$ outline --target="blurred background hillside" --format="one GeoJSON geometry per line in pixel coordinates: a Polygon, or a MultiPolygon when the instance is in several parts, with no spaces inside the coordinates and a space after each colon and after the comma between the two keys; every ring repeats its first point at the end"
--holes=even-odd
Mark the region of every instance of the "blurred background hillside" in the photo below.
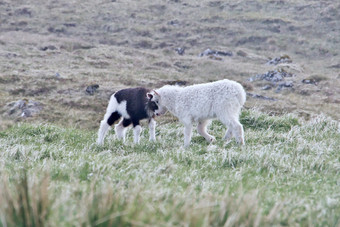
{"type": "Polygon", "coordinates": [[[315,114],[323,113],[337,120],[340,119],[339,105],[340,101],[340,1],[315,0],[279,1],[266,0],[242,1],[187,0],[149,1],[96,0],[85,2],[78,0],[68,1],[42,0],[0,0],[0,129],[6,128],[18,121],[45,122],[91,129],[97,128],[106,108],[109,97],[115,90],[127,87],[140,86],[156,88],[166,84],[190,85],[196,83],[203,83],[226,78],[238,81],[244,85],[248,94],[246,108],[256,108],[271,114],[294,112],[308,119],[315,114]]]}

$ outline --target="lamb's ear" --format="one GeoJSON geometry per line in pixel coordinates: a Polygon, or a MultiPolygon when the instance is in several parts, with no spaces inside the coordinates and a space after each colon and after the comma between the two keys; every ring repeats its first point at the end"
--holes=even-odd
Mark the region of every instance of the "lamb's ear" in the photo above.
{"type": "Polygon", "coordinates": [[[155,91],[157,90],[153,90],[153,91],[157,96],[161,96],[155,91]]]}
{"type": "Polygon", "coordinates": [[[151,100],[153,98],[153,94],[149,93],[147,93],[147,98],[149,98],[151,100]]]}

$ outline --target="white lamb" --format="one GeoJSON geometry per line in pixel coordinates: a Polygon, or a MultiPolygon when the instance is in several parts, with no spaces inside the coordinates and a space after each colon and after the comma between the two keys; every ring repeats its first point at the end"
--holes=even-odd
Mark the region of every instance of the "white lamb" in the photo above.
{"type": "Polygon", "coordinates": [[[227,79],[218,81],[204,84],[199,84],[186,87],[182,87],[166,85],[149,93],[150,97],[152,97],[151,101],[155,101],[159,108],[154,112],[157,114],[164,114],[168,110],[180,120],[185,125],[184,134],[184,144],[187,148],[190,144],[192,133],[193,122],[198,122],[197,130],[199,134],[203,136],[209,143],[215,140],[215,138],[207,133],[206,129],[210,119],[215,118],[219,119],[228,129],[224,138],[228,141],[233,135],[238,143],[245,144],[244,139],[244,132],[243,127],[239,121],[240,111],[246,100],[246,94],[241,84],[227,79]]]}

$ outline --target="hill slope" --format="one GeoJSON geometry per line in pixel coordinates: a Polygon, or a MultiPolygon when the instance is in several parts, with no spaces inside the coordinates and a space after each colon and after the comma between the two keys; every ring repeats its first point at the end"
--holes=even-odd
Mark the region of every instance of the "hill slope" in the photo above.
{"type": "Polygon", "coordinates": [[[104,146],[94,145],[95,133],[46,125],[20,125],[0,133],[0,226],[16,226],[31,223],[52,226],[91,225],[118,226],[160,225],[164,226],[264,226],[282,225],[295,226],[338,226],[340,222],[340,201],[339,174],[340,169],[338,150],[340,146],[340,128],[338,123],[324,117],[318,117],[308,122],[291,115],[273,117],[254,111],[244,111],[241,120],[245,127],[246,146],[239,147],[234,141],[226,144],[221,140],[226,129],[217,122],[213,122],[210,129],[217,138],[216,143],[209,145],[194,132],[191,148],[183,149],[182,128],[176,123],[163,124],[157,128],[157,142],[151,143],[147,141],[148,137],[147,130],[143,132],[140,145],[133,145],[131,129],[126,145],[114,139],[113,132],[109,135],[104,146]]]}
{"type": "Polygon", "coordinates": [[[40,106],[39,113],[26,120],[38,122],[52,122],[63,125],[71,125],[83,128],[97,128],[106,106],[110,94],[120,88],[135,86],[146,86],[155,88],[167,83],[174,83],[179,80],[188,84],[206,82],[226,78],[233,79],[243,83],[249,93],[247,107],[255,107],[275,114],[295,112],[307,118],[314,113],[325,113],[335,119],[339,119],[339,98],[340,3],[333,1],[300,0],[296,1],[226,1],[204,0],[199,2],[187,0],[151,1],[112,1],[106,0],[85,2],[77,0],[71,1],[18,1],[1,0],[0,5],[0,87],[0,100],[1,128],[6,128],[15,121],[22,121],[20,110],[12,110],[15,101],[24,99],[40,106]],[[269,73],[276,70],[287,74],[287,78],[278,73],[279,81],[264,80],[248,81],[255,76],[269,73]],[[208,48],[225,53],[221,55],[198,56],[208,48]],[[88,85],[99,84],[99,89],[91,96],[85,92],[88,85]],[[275,65],[266,62],[284,55],[288,60],[275,65]]]}

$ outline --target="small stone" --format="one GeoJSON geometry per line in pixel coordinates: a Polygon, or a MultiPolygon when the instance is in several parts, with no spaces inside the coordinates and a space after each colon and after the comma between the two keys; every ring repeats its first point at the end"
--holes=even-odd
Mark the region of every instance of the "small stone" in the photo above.
{"type": "Polygon", "coordinates": [[[208,57],[210,58],[210,59],[222,61],[223,59],[220,57],[213,55],[212,55],[208,57]]]}
{"type": "Polygon", "coordinates": [[[274,65],[280,64],[283,63],[290,63],[292,62],[291,58],[287,55],[280,55],[282,56],[271,59],[267,62],[267,64],[274,65]]]}
{"type": "Polygon", "coordinates": [[[185,47],[181,48],[183,47],[180,47],[175,49],[179,55],[183,55],[185,51],[185,47]]]}
{"type": "Polygon", "coordinates": [[[97,93],[97,89],[99,88],[99,85],[98,84],[93,84],[95,85],[91,85],[86,88],[86,93],[89,95],[93,95],[96,91],[97,93]]]}
{"type": "Polygon", "coordinates": [[[39,49],[43,51],[52,50],[56,50],[57,48],[55,46],[51,45],[46,45],[48,46],[44,46],[39,49]]]}
{"type": "Polygon", "coordinates": [[[231,56],[234,54],[230,51],[220,51],[212,50],[208,48],[209,49],[207,49],[201,53],[200,52],[199,57],[208,56],[231,56]]]}
{"type": "Polygon", "coordinates": [[[286,81],[288,82],[283,82],[279,84],[275,92],[277,93],[281,91],[283,87],[289,88],[293,87],[293,81],[286,81]]]}
{"type": "Polygon", "coordinates": [[[247,95],[254,98],[266,100],[271,101],[277,101],[277,99],[261,95],[251,93],[247,93],[247,95]]]}
{"type": "Polygon", "coordinates": [[[314,79],[303,79],[301,82],[305,84],[310,84],[317,85],[317,81],[314,79]]]}
{"type": "Polygon", "coordinates": [[[209,49],[207,49],[201,53],[200,52],[199,57],[201,57],[214,54],[214,51],[213,51],[208,48],[209,49]]]}
{"type": "Polygon", "coordinates": [[[242,57],[246,57],[248,54],[245,52],[241,50],[239,50],[238,52],[237,50],[237,55],[242,57]]]}
{"type": "Polygon", "coordinates": [[[215,51],[216,53],[215,52],[216,55],[225,56],[233,56],[233,53],[230,51],[215,51]]]}
{"type": "Polygon", "coordinates": [[[173,81],[168,81],[167,84],[171,85],[184,86],[189,82],[181,80],[180,80],[177,80],[173,81]]]}
{"type": "Polygon", "coordinates": [[[267,85],[266,85],[260,89],[265,90],[270,90],[272,87],[273,86],[267,85]]]}

